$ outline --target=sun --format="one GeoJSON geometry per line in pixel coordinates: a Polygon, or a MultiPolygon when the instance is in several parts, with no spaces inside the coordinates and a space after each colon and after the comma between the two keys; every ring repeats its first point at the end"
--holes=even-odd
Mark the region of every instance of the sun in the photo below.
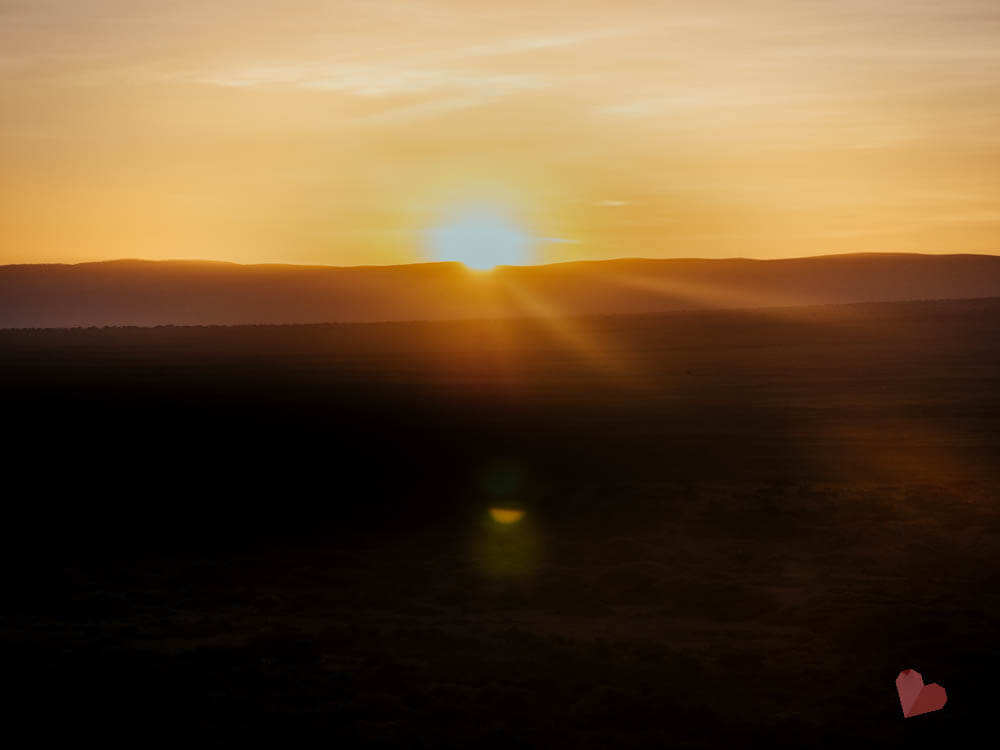
{"type": "Polygon", "coordinates": [[[472,269],[487,270],[500,265],[524,265],[530,263],[533,241],[530,235],[522,230],[512,221],[496,212],[478,210],[465,212],[428,230],[428,239],[433,258],[438,261],[457,261],[472,269]]]}

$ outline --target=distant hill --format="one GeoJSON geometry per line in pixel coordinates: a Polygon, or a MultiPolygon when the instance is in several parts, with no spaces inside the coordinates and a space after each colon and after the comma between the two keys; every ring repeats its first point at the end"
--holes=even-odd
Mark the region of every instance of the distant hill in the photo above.
{"type": "Polygon", "coordinates": [[[1000,297],[1000,255],[852,254],[776,260],[726,259],[624,259],[499,268],[487,273],[474,272],[455,262],[373,267],[246,265],[210,262],[121,260],[98,263],[0,266],[0,327],[128,326],[344,322],[663,312],[688,309],[777,307],[879,301],[1000,297]]]}

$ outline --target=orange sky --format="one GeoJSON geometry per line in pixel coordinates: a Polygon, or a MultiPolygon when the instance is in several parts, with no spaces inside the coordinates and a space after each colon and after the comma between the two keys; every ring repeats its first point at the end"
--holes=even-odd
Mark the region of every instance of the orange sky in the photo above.
{"type": "Polygon", "coordinates": [[[344,265],[413,262],[428,259],[421,233],[465,201],[498,206],[531,235],[537,261],[616,257],[777,257],[853,251],[1000,252],[1000,4],[993,0],[681,0],[674,2],[363,0],[256,2],[252,0],[0,0],[0,263],[137,258],[185,258],[344,265]]]}

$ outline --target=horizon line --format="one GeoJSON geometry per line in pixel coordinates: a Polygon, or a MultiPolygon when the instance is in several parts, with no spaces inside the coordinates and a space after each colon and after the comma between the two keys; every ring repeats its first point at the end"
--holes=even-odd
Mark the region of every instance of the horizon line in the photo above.
{"type": "MultiPolygon", "coordinates": [[[[775,258],[764,258],[745,256],[733,256],[713,258],[688,256],[659,257],[637,256],[626,256],[560,261],[532,264],[499,264],[487,270],[541,268],[555,266],[609,263],[628,261],[657,262],[686,261],[724,262],[728,261],[773,262],[852,257],[912,257],[1000,257],[1000,252],[977,252],[877,251],[837,252],[775,258]]],[[[23,267],[52,267],[57,266],[74,267],[130,263],[141,264],[179,264],[233,266],[248,268],[264,267],[339,270],[384,269],[441,266],[454,266],[478,273],[483,272],[469,268],[459,261],[419,261],[411,263],[343,265],[275,262],[243,263],[236,261],[182,258],[157,259],[124,257],[99,260],[71,262],[16,263],[0,264],[0,269],[23,267]]]]}

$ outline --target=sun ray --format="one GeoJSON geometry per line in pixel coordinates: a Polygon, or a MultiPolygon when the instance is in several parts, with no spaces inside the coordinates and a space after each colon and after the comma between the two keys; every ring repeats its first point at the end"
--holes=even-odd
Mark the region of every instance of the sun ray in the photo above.
{"type": "Polygon", "coordinates": [[[679,281],[663,278],[656,278],[627,274],[610,274],[604,277],[608,282],[630,288],[656,292],[690,302],[717,308],[770,308],[807,306],[816,304],[815,298],[805,295],[765,293],[744,289],[736,285],[715,284],[685,280],[679,281]]]}
{"type": "Polygon", "coordinates": [[[514,307],[525,312],[533,319],[538,321],[552,337],[582,357],[594,367],[608,374],[623,376],[635,373],[629,362],[625,351],[613,349],[600,341],[592,331],[587,331],[582,324],[582,318],[572,316],[552,302],[545,299],[514,279],[505,274],[500,280],[514,307]]]}

